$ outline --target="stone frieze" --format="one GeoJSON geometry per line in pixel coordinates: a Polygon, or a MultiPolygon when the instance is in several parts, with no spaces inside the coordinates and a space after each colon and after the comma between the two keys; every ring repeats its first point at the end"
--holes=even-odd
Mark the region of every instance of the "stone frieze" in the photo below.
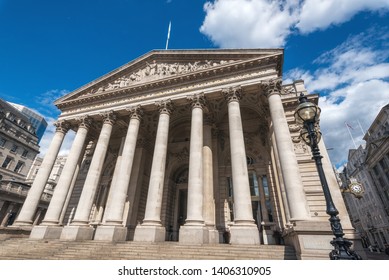
{"type": "Polygon", "coordinates": [[[120,98],[111,100],[104,100],[104,103],[95,102],[100,99],[98,94],[89,96],[93,99],[85,102],[82,106],[76,105],[74,109],[63,109],[63,113],[62,116],[77,114],[83,112],[87,112],[107,108],[107,107],[112,108],[127,105],[130,103],[146,102],[150,100],[150,103],[154,103],[151,100],[158,99],[162,97],[168,98],[175,95],[189,91],[222,85],[228,83],[265,76],[270,74],[275,70],[268,68],[270,69],[264,69],[260,71],[244,73],[231,77],[227,77],[210,80],[202,81],[188,85],[183,85],[168,89],[155,92],[145,92],[139,93],[137,88],[121,89],[125,95],[120,98]]]}
{"type": "Polygon", "coordinates": [[[180,74],[185,74],[196,71],[201,70],[207,69],[229,63],[235,62],[235,60],[231,60],[227,61],[226,60],[214,61],[207,60],[203,61],[197,61],[190,63],[157,63],[155,60],[150,63],[146,61],[146,67],[140,69],[132,72],[121,77],[111,82],[106,85],[93,89],[85,94],[91,94],[123,88],[139,83],[147,82],[172,76],[180,74]]]}

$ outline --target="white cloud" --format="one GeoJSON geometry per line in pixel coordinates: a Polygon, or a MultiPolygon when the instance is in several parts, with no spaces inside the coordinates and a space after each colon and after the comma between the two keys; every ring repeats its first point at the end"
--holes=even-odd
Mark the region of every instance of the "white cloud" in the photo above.
{"type": "MultiPolygon", "coordinates": [[[[374,29],[349,38],[342,44],[330,51],[324,53],[315,60],[310,70],[297,68],[289,71],[285,74],[286,83],[298,79],[304,79],[307,89],[311,92],[319,91],[327,96],[321,98],[319,104],[322,108],[321,127],[327,147],[334,149],[329,151],[332,162],[338,166],[347,159],[348,149],[353,148],[353,143],[345,126],[346,121],[355,128],[350,131],[357,145],[363,143],[362,139],[363,133],[359,127],[359,122],[364,130],[368,128],[382,106],[388,103],[389,97],[389,38],[387,30],[378,30],[374,29]]],[[[389,0],[377,0],[373,1],[359,0],[307,0],[303,1],[267,0],[216,0],[205,4],[204,8],[206,15],[200,31],[211,39],[215,45],[225,48],[260,48],[283,47],[288,37],[293,33],[307,34],[319,30],[323,30],[334,25],[339,25],[349,20],[361,11],[367,11],[386,14],[389,10],[389,0]]]]}
{"type": "MultiPolygon", "coordinates": [[[[68,93],[70,91],[64,90],[53,89],[43,93],[35,99],[38,106],[37,110],[43,115],[48,124],[45,132],[39,144],[40,146],[40,152],[39,156],[44,157],[48,150],[55,133],[56,128],[53,124],[56,122],[60,112],[54,105],[54,101],[68,93]]],[[[59,155],[66,155],[69,151],[75,135],[74,131],[69,131],[64,139],[60,150],[59,155]]]]}
{"type": "Polygon", "coordinates": [[[340,89],[332,94],[327,98],[321,98],[319,104],[322,110],[321,121],[321,128],[323,133],[327,148],[334,148],[329,151],[332,162],[338,166],[347,159],[348,150],[355,148],[353,140],[356,146],[364,144],[363,137],[363,132],[368,129],[382,107],[388,103],[389,97],[389,83],[382,80],[369,80],[369,81],[357,83],[340,89]],[[345,124],[346,123],[351,126],[350,131],[351,137],[345,124]],[[344,101],[338,103],[340,95],[344,101]]]}
{"type": "Polygon", "coordinates": [[[351,37],[339,46],[323,54],[314,61],[315,70],[311,71],[296,68],[289,71],[285,74],[288,81],[296,79],[304,79],[307,89],[311,92],[321,91],[328,94],[320,98],[319,105],[322,109],[321,128],[328,148],[333,148],[329,152],[332,162],[338,166],[347,159],[348,150],[354,148],[353,139],[357,146],[364,143],[362,130],[367,130],[381,108],[389,102],[389,65],[388,60],[389,52],[378,47],[387,45],[389,38],[385,35],[387,30],[383,32],[376,30],[374,37],[367,32],[351,37]],[[354,128],[350,130],[351,137],[344,122],[346,122],[354,128]]]}
{"type": "Polygon", "coordinates": [[[225,48],[262,48],[283,47],[288,36],[294,32],[298,32],[303,34],[307,34],[320,29],[325,29],[333,25],[340,24],[350,20],[353,16],[362,11],[373,11],[384,13],[388,11],[389,7],[389,0],[376,0],[372,1],[360,0],[307,0],[303,1],[295,0],[216,0],[213,2],[206,2],[204,8],[206,15],[200,31],[211,39],[215,45],[225,48]]]}
{"type": "Polygon", "coordinates": [[[368,10],[373,11],[378,11],[389,8],[389,0],[372,0],[374,1],[359,0],[306,0],[302,5],[299,17],[299,22],[295,25],[301,33],[309,33],[319,29],[325,29],[332,25],[335,25],[343,23],[349,20],[360,11],[368,10]]]}
{"type": "MultiPolygon", "coordinates": [[[[57,120],[57,119],[49,117],[45,117],[45,118],[48,123],[48,125],[44,135],[43,136],[39,144],[40,146],[40,152],[39,157],[44,157],[48,150],[55,133],[56,129],[57,128],[53,125],[57,120]]],[[[70,130],[69,130],[64,139],[60,150],[59,155],[67,155],[69,152],[74,139],[75,135],[74,131],[70,130]]]]}
{"type": "Polygon", "coordinates": [[[37,110],[43,114],[43,115],[47,115],[50,117],[54,117],[58,116],[60,112],[54,104],[54,101],[70,92],[67,90],[62,90],[54,89],[45,92],[41,94],[35,99],[38,106],[37,110]]]}
{"type": "Polygon", "coordinates": [[[284,45],[285,39],[291,32],[290,27],[297,21],[294,12],[297,1],[291,1],[281,4],[282,1],[250,0],[218,0],[213,3],[207,2],[204,7],[206,14],[203,24],[200,29],[201,32],[210,37],[213,42],[217,45],[224,48],[255,47],[278,47],[284,45]]]}

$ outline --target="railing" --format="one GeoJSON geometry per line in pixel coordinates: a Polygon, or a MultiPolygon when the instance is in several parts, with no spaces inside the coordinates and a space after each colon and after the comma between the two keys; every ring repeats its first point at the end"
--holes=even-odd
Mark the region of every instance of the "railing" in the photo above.
{"type": "MultiPolygon", "coordinates": [[[[31,187],[22,183],[7,181],[0,181],[0,191],[6,192],[10,194],[13,194],[18,195],[22,197],[26,197],[30,188],[31,187]]],[[[45,192],[41,195],[41,200],[49,202],[51,199],[52,195],[45,192]]]]}

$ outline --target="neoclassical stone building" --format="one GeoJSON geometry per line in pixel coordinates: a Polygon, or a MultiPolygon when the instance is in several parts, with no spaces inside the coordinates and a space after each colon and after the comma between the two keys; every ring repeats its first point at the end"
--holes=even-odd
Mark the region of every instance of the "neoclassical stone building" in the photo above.
{"type": "MultiPolygon", "coordinates": [[[[16,222],[16,226],[31,226],[38,199],[43,190],[65,135],[69,129],[76,131],[75,139],[46,214],[41,224],[33,227],[30,237],[36,239],[55,238],[65,240],[94,240],[154,242],[177,241],[181,243],[201,244],[230,242],[234,244],[292,244],[296,249],[299,258],[328,258],[332,236],[325,208],[325,201],[310,150],[299,138],[299,129],[294,121],[293,114],[300,93],[307,94],[302,80],[288,85],[281,86],[283,57],[283,49],[216,50],[167,50],[150,52],[59,99],[54,103],[62,112],[56,124],[57,130],[31,190],[16,222]]],[[[321,145],[325,168],[333,197],[339,211],[346,238],[356,239],[322,141],[321,145]]],[[[317,103],[319,95],[311,94],[310,100],[317,103]]]]}

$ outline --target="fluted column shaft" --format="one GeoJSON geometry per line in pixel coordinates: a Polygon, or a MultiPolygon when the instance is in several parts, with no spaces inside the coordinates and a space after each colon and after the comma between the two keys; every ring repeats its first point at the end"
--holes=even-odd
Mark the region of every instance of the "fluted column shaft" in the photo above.
{"type": "Polygon", "coordinates": [[[108,148],[109,143],[114,122],[116,118],[112,111],[101,114],[104,120],[101,130],[100,135],[95,148],[93,156],[84,185],[77,208],[72,224],[84,225],[88,224],[91,210],[96,193],[98,188],[98,184],[101,176],[102,169],[108,148]]]}
{"type": "Polygon", "coordinates": [[[231,154],[232,178],[233,182],[234,204],[235,215],[234,220],[235,224],[254,224],[254,218],[253,220],[249,181],[248,177],[247,160],[245,151],[245,147],[239,100],[241,97],[241,88],[232,88],[223,92],[228,101],[229,134],[231,154]]]}
{"type": "Polygon", "coordinates": [[[83,149],[89,128],[91,123],[91,119],[87,117],[84,117],[79,120],[80,122],[76,135],[69,154],[56,187],[52,198],[49,205],[45,218],[42,223],[42,225],[58,225],[59,223],[61,212],[63,208],[74,174],[80,157],[82,156],[81,152],[83,149]]]}
{"type": "Polygon", "coordinates": [[[46,185],[62,144],[65,136],[69,128],[69,124],[63,121],[55,123],[56,131],[49,148],[46,154],[40,167],[36,177],[29,191],[25,201],[19,214],[17,219],[14,224],[16,226],[28,225],[32,225],[34,216],[36,211],[43,192],[46,185]]]}
{"type": "Polygon", "coordinates": [[[280,94],[281,90],[281,84],[277,81],[273,81],[268,83],[264,83],[263,87],[268,96],[270,113],[274,131],[283,178],[290,212],[290,220],[305,220],[309,219],[309,212],[304,191],[299,168],[293,145],[280,94]]]}
{"type": "Polygon", "coordinates": [[[128,189],[132,168],[135,152],[139,128],[141,120],[142,111],[139,107],[130,109],[131,116],[122,153],[122,159],[119,165],[115,169],[112,181],[116,183],[111,186],[110,194],[110,198],[107,204],[107,211],[105,217],[105,224],[110,225],[122,225],[124,207],[127,195],[128,189]]]}
{"type": "Polygon", "coordinates": [[[188,185],[188,193],[187,216],[185,225],[196,224],[204,224],[203,213],[203,150],[203,109],[205,100],[203,95],[197,95],[188,98],[192,101],[192,113],[191,126],[190,147],[189,164],[188,185]]]}
{"type": "Polygon", "coordinates": [[[166,101],[156,104],[159,106],[160,112],[155,145],[154,150],[148,193],[144,220],[142,225],[161,225],[161,215],[162,199],[166,165],[166,161],[168,137],[170,117],[171,111],[172,110],[170,101],[166,101]]]}

